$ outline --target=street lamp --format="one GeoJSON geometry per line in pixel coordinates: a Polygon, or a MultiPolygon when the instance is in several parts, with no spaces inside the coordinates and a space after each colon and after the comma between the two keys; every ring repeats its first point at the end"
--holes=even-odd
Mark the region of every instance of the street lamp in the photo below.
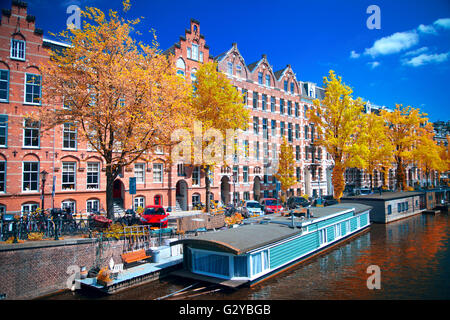
{"type": "Polygon", "coordinates": [[[45,186],[46,178],[48,174],[49,173],[45,171],[45,169],[41,171],[40,174],[42,182],[41,195],[41,210],[44,210],[44,196],[45,186]]]}

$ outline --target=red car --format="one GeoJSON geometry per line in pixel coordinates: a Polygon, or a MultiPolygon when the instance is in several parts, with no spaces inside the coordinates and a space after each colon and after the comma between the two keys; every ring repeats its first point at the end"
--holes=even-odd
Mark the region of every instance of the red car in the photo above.
{"type": "Polygon", "coordinates": [[[279,200],[274,198],[265,198],[261,200],[261,204],[263,207],[264,212],[265,214],[279,212],[283,210],[283,208],[279,200]]]}
{"type": "Polygon", "coordinates": [[[145,207],[145,209],[141,216],[141,222],[146,225],[150,225],[151,227],[160,228],[167,228],[168,224],[168,219],[169,213],[167,213],[163,207],[158,205],[150,205],[145,207]]]}

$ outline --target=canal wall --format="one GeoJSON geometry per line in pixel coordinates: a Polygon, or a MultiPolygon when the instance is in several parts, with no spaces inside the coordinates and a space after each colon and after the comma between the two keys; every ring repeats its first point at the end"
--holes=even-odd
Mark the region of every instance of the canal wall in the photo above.
{"type": "Polygon", "coordinates": [[[121,261],[121,255],[123,251],[123,240],[115,240],[103,241],[101,260],[98,242],[94,239],[71,239],[69,240],[56,240],[40,241],[11,244],[0,243],[0,296],[8,300],[18,299],[22,300],[35,298],[68,288],[67,283],[74,271],[70,271],[73,266],[85,266],[89,270],[96,262],[97,258],[101,266],[107,266],[111,257],[117,262],[121,261]]]}

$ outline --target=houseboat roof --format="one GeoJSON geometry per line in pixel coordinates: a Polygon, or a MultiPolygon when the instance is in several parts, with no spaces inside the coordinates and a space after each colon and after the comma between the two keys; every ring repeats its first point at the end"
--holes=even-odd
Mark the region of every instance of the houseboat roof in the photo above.
{"type": "Polygon", "coordinates": [[[311,218],[295,218],[293,228],[291,218],[287,217],[277,216],[261,217],[261,219],[252,219],[255,224],[245,224],[238,227],[225,230],[205,233],[197,236],[179,240],[172,243],[173,245],[181,243],[188,244],[211,249],[215,249],[239,255],[291,237],[302,233],[301,226],[325,219],[326,217],[346,213],[344,212],[353,211],[357,214],[371,209],[372,207],[362,204],[347,203],[324,207],[318,207],[310,208],[311,218]]]}
{"type": "Polygon", "coordinates": [[[423,192],[384,192],[380,194],[380,193],[377,192],[372,194],[366,195],[350,196],[342,197],[341,200],[360,200],[381,201],[386,201],[404,198],[412,197],[420,195],[423,195],[423,192]]]}

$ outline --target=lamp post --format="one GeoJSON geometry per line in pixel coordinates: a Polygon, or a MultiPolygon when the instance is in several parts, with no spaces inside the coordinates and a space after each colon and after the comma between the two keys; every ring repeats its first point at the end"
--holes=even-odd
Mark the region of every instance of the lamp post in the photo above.
{"type": "Polygon", "coordinates": [[[44,198],[45,186],[46,178],[48,174],[49,173],[45,171],[45,169],[40,172],[42,182],[41,195],[41,210],[44,210],[44,198]]]}

